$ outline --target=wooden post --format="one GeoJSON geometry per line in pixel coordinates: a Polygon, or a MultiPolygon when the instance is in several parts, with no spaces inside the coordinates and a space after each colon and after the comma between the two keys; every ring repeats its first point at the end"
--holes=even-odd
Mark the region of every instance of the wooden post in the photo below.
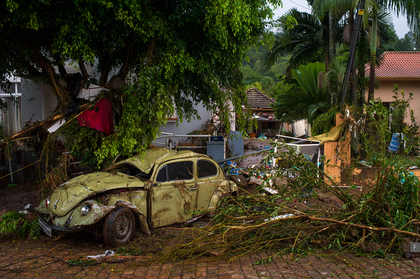
{"type": "MultiPolygon", "coordinates": [[[[347,132],[345,139],[339,138],[338,142],[324,142],[324,151],[325,161],[329,163],[324,168],[325,173],[330,176],[335,183],[342,183],[342,171],[345,167],[350,165],[351,161],[351,149],[350,132],[347,132]]],[[[336,114],[336,126],[344,122],[344,116],[340,114],[336,114]]],[[[327,179],[325,180],[328,182],[331,180],[327,179]]]]}

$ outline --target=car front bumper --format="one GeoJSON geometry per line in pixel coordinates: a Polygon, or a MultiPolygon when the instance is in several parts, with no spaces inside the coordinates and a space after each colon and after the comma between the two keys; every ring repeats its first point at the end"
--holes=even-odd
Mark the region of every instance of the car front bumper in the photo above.
{"type": "Polygon", "coordinates": [[[51,237],[52,235],[52,231],[65,232],[63,233],[75,232],[79,231],[83,229],[83,226],[68,227],[64,227],[56,226],[47,221],[42,214],[37,211],[36,212],[37,214],[40,227],[42,228],[45,233],[51,237]]]}

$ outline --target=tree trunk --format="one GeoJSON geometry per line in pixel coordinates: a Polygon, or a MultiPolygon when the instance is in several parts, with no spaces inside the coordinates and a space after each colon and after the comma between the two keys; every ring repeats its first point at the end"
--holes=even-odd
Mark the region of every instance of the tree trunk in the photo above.
{"type": "MultiPolygon", "coordinates": [[[[47,59],[42,55],[40,50],[34,50],[32,55],[32,59],[35,65],[41,69],[41,71],[35,69],[43,79],[47,80],[47,84],[51,85],[52,91],[57,95],[58,104],[61,111],[72,101],[70,94],[66,88],[61,84],[59,75],[57,75],[51,61],[47,59]]],[[[62,75],[66,72],[61,69],[62,75]]],[[[33,67],[32,65],[28,67],[33,67]]]]}
{"type": "Polygon", "coordinates": [[[374,87],[375,77],[376,57],[377,37],[377,20],[378,20],[376,11],[374,11],[372,21],[371,43],[371,57],[370,70],[369,89],[368,98],[368,102],[374,99],[374,87]]]}
{"type": "Polygon", "coordinates": [[[363,106],[366,100],[365,83],[366,70],[365,69],[365,53],[367,49],[366,34],[364,30],[360,30],[360,40],[358,44],[358,73],[360,92],[360,101],[359,106],[363,106]]]}
{"type": "MultiPolygon", "coordinates": [[[[329,44],[328,42],[329,48],[329,63],[333,62],[335,58],[335,35],[334,20],[334,13],[333,9],[329,9],[329,34],[328,39],[329,37],[329,44]]],[[[333,92],[331,98],[331,104],[334,105],[338,103],[338,94],[337,92],[333,92]]],[[[328,71],[328,69],[329,65],[326,65],[326,71],[328,71]]]]}
{"type": "Polygon", "coordinates": [[[330,9],[329,14],[329,45],[330,61],[334,61],[335,57],[335,22],[334,13],[333,9],[330,9]]]}

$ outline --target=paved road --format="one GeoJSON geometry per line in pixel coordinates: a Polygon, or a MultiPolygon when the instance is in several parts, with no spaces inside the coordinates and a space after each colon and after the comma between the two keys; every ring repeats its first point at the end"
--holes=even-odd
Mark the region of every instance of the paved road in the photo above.
{"type": "Polygon", "coordinates": [[[409,260],[396,257],[385,259],[369,259],[365,257],[358,257],[353,254],[329,254],[313,253],[303,258],[294,259],[275,257],[270,263],[257,265],[253,264],[268,254],[245,256],[231,263],[222,260],[206,259],[194,260],[175,263],[165,263],[151,262],[153,258],[142,256],[115,256],[104,259],[101,263],[90,266],[71,266],[65,262],[57,261],[59,259],[77,264],[77,260],[86,259],[86,256],[102,254],[106,249],[100,240],[71,238],[65,238],[55,241],[43,236],[40,240],[0,240],[0,278],[87,278],[97,277],[102,278],[213,278],[223,279],[234,278],[390,278],[420,278],[420,257],[409,260]]]}

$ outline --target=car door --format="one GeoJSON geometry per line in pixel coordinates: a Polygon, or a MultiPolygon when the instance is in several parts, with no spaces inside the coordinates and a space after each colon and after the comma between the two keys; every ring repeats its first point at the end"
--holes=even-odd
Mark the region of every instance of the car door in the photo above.
{"type": "Polygon", "coordinates": [[[198,183],[197,181],[198,188],[197,209],[207,209],[209,205],[212,196],[215,190],[222,181],[220,177],[220,172],[221,172],[220,168],[215,163],[210,160],[206,159],[198,159],[197,162],[197,173],[198,183]]]}
{"type": "Polygon", "coordinates": [[[150,219],[154,227],[159,227],[177,223],[185,222],[193,217],[193,213],[196,209],[197,191],[196,179],[194,177],[194,160],[181,160],[163,164],[159,167],[154,179],[154,183],[151,190],[151,198],[150,219]]]}

